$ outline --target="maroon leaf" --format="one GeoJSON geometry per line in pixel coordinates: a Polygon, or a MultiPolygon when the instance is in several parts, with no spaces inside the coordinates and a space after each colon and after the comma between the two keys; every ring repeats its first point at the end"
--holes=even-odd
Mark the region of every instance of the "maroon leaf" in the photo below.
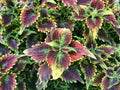
{"type": "Polygon", "coordinates": [[[70,43],[72,39],[72,34],[70,30],[65,28],[58,28],[52,32],[51,33],[52,35],[51,36],[52,40],[59,40],[62,44],[63,45],[65,46],[70,44],[70,43]]]}
{"type": "Polygon", "coordinates": [[[120,28],[115,27],[115,30],[119,37],[120,37],[120,28]]]}
{"type": "Polygon", "coordinates": [[[77,0],[77,5],[86,5],[92,0],[77,0]]]}
{"type": "Polygon", "coordinates": [[[41,89],[41,88],[45,87],[46,84],[50,78],[52,71],[50,67],[46,64],[42,64],[39,69],[38,72],[38,73],[40,80],[38,82],[37,88],[41,89]]]}
{"type": "Polygon", "coordinates": [[[95,86],[97,86],[101,84],[102,80],[105,75],[103,72],[101,73],[100,73],[94,78],[94,82],[93,82],[95,86]]]}
{"type": "Polygon", "coordinates": [[[113,87],[109,88],[110,83],[110,79],[108,77],[104,77],[102,81],[102,89],[105,90],[119,90],[120,88],[120,84],[114,85],[113,87]]]}
{"type": "Polygon", "coordinates": [[[103,1],[101,0],[91,0],[91,6],[92,8],[100,10],[100,9],[104,9],[104,5],[105,6],[103,1]]]}
{"type": "Polygon", "coordinates": [[[86,13],[84,9],[80,9],[77,14],[76,11],[73,15],[73,19],[74,18],[77,20],[82,20],[80,21],[84,20],[86,16],[85,15],[86,13]],[[78,13],[79,13],[79,14],[78,15],[78,13]]]}
{"type": "Polygon", "coordinates": [[[13,49],[18,49],[18,41],[10,37],[11,38],[8,38],[7,42],[9,47],[13,49]]]}
{"type": "Polygon", "coordinates": [[[6,72],[11,68],[12,68],[16,61],[19,57],[19,56],[14,55],[11,54],[7,55],[2,56],[1,60],[0,58],[0,72],[4,73],[8,73],[6,72]]]}
{"type": "Polygon", "coordinates": [[[99,17],[97,17],[93,19],[91,18],[87,18],[86,21],[88,27],[92,30],[94,31],[92,32],[95,32],[99,29],[101,28],[103,21],[103,19],[99,17]]]}
{"type": "Polygon", "coordinates": [[[51,66],[55,64],[57,64],[59,67],[68,68],[70,64],[70,59],[69,55],[65,52],[61,52],[55,51],[57,52],[53,51],[50,51],[47,58],[48,58],[48,64],[51,66]]]}
{"type": "Polygon", "coordinates": [[[45,18],[41,20],[43,21],[41,23],[40,21],[37,25],[38,31],[44,32],[49,31],[50,31],[54,28],[56,24],[53,20],[46,18],[45,18]]]}
{"type": "Polygon", "coordinates": [[[10,49],[9,49],[4,45],[0,44],[0,54],[6,54],[10,53],[10,49]]]}
{"type": "Polygon", "coordinates": [[[13,74],[8,74],[10,75],[7,74],[3,76],[0,78],[1,85],[0,83],[0,90],[14,90],[16,85],[15,75],[13,74]]]}
{"type": "Polygon", "coordinates": [[[26,86],[25,82],[21,81],[18,81],[20,82],[17,84],[17,90],[26,90],[26,86]]]}
{"type": "Polygon", "coordinates": [[[3,25],[6,25],[10,23],[11,21],[11,16],[6,14],[5,13],[2,17],[2,21],[3,25]]]}
{"type": "Polygon", "coordinates": [[[108,14],[110,15],[106,15],[105,17],[107,21],[111,23],[115,26],[118,26],[119,24],[116,19],[115,16],[116,15],[108,14]]]}
{"type": "Polygon", "coordinates": [[[98,48],[102,50],[106,53],[109,54],[113,54],[115,52],[115,48],[114,48],[111,46],[101,46],[98,48]]]}
{"type": "Polygon", "coordinates": [[[92,79],[95,73],[95,66],[91,63],[86,63],[82,62],[81,65],[82,68],[85,75],[86,83],[89,83],[92,79]]]}
{"type": "Polygon", "coordinates": [[[34,13],[33,9],[29,8],[25,8],[23,9],[22,9],[21,13],[20,17],[21,16],[22,25],[25,27],[29,27],[28,26],[36,21],[40,15],[39,13],[34,13]]]}
{"type": "Polygon", "coordinates": [[[106,32],[104,32],[106,31],[102,29],[98,31],[98,37],[103,40],[107,40],[108,41],[109,40],[106,32]]]}
{"type": "Polygon", "coordinates": [[[38,62],[39,61],[40,62],[44,62],[42,61],[46,60],[48,52],[50,51],[51,47],[45,43],[41,43],[43,44],[33,46],[33,47],[25,50],[24,53],[27,54],[27,55],[33,57],[31,58],[38,62]]]}
{"type": "Polygon", "coordinates": [[[53,3],[49,2],[46,2],[45,5],[49,8],[56,8],[57,5],[53,3]]]}
{"type": "Polygon", "coordinates": [[[77,52],[69,52],[70,56],[72,61],[75,61],[84,57],[83,55],[86,55],[91,57],[95,59],[95,56],[88,50],[87,49],[87,48],[77,41],[74,41],[69,45],[74,48],[77,52]]]}
{"type": "Polygon", "coordinates": [[[77,0],[62,0],[62,1],[64,4],[74,8],[77,6],[77,0]]]}
{"type": "Polygon", "coordinates": [[[77,69],[73,68],[70,67],[70,68],[64,71],[62,75],[63,79],[70,81],[74,81],[78,80],[79,82],[83,83],[83,82],[82,78],[81,78],[79,73],[77,69]]]}

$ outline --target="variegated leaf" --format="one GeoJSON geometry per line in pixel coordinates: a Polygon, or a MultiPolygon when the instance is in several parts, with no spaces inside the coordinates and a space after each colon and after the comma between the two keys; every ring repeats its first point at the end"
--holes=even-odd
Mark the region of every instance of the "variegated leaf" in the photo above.
{"type": "Polygon", "coordinates": [[[3,57],[0,59],[0,72],[3,73],[7,73],[9,69],[11,69],[15,63],[16,61],[19,57],[20,56],[10,54],[8,55],[1,56],[3,57]]]}
{"type": "Polygon", "coordinates": [[[84,55],[89,56],[92,58],[96,59],[96,58],[87,48],[77,41],[73,41],[70,45],[72,47],[77,51],[75,52],[71,51],[73,52],[69,52],[70,58],[71,56],[71,61],[75,61],[84,57],[84,55]]]}
{"type": "Polygon", "coordinates": [[[35,13],[33,9],[31,8],[23,8],[21,12],[21,15],[20,16],[23,27],[27,27],[31,24],[32,24],[37,20],[40,15],[39,13],[35,13]]]}
{"type": "Polygon", "coordinates": [[[68,68],[70,64],[70,59],[69,55],[65,52],[54,51],[50,51],[48,54],[47,59],[48,59],[48,63],[51,67],[52,66],[56,64],[60,67],[64,68],[68,68]]]}
{"type": "Polygon", "coordinates": [[[31,58],[38,62],[42,62],[47,59],[47,55],[51,49],[51,48],[48,44],[44,43],[36,45],[31,48],[24,50],[24,53],[27,55],[33,57],[31,58]]]}
{"type": "Polygon", "coordinates": [[[14,90],[16,85],[15,75],[13,74],[7,74],[1,77],[0,78],[0,90],[14,90]]]}
{"type": "Polygon", "coordinates": [[[80,75],[78,70],[72,67],[68,68],[68,69],[64,71],[62,75],[63,79],[70,81],[78,81],[82,83],[83,83],[83,81],[80,75]]]}

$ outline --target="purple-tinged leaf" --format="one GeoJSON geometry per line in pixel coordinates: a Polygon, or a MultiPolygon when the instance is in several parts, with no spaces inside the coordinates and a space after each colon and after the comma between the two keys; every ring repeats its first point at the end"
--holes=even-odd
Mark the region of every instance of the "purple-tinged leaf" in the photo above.
{"type": "Polygon", "coordinates": [[[73,52],[69,52],[70,58],[71,56],[71,61],[75,61],[84,57],[84,55],[90,56],[90,57],[95,59],[95,57],[87,48],[77,41],[73,41],[70,45],[72,47],[77,51],[75,52],[71,51],[73,52]]]}
{"type": "Polygon", "coordinates": [[[91,37],[89,35],[89,39],[88,37],[86,44],[87,48],[95,48],[97,44],[96,44],[95,40],[91,37]]]}
{"type": "Polygon", "coordinates": [[[59,40],[59,42],[61,42],[63,46],[65,46],[69,45],[72,39],[72,34],[70,30],[65,28],[57,28],[57,29],[53,31],[50,33],[51,35],[52,40],[59,40]]]}
{"type": "Polygon", "coordinates": [[[110,79],[108,77],[104,77],[102,81],[102,85],[101,83],[102,87],[102,90],[119,90],[120,88],[120,84],[115,85],[110,88],[109,89],[110,83],[110,79]]]}
{"type": "Polygon", "coordinates": [[[103,10],[105,6],[103,1],[101,0],[91,0],[91,7],[95,9],[102,10],[103,10]]]}
{"type": "Polygon", "coordinates": [[[69,20],[65,22],[61,22],[57,24],[58,28],[68,28],[72,31],[73,31],[74,25],[73,21],[69,20]]]}
{"type": "Polygon", "coordinates": [[[2,17],[2,21],[3,25],[6,25],[10,23],[11,21],[11,16],[6,14],[5,13],[2,17]]]}
{"type": "Polygon", "coordinates": [[[53,20],[46,18],[44,18],[44,20],[43,18],[41,22],[38,22],[37,26],[38,30],[39,31],[44,32],[49,31],[49,32],[54,28],[56,24],[53,20]]]}
{"type": "Polygon", "coordinates": [[[99,49],[102,50],[107,54],[113,54],[115,52],[115,48],[111,46],[100,46],[99,49]]]}
{"type": "Polygon", "coordinates": [[[98,37],[103,40],[108,41],[109,40],[106,32],[104,32],[106,31],[102,29],[98,31],[98,37]]]}
{"type": "Polygon", "coordinates": [[[10,48],[13,49],[18,49],[18,41],[10,37],[10,38],[7,39],[7,43],[10,48]]]}
{"type": "Polygon", "coordinates": [[[40,11],[40,15],[43,17],[47,17],[48,15],[47,9],[46,8],[42,8],[40,11]]]}
{"type": "Polygon", "coordinates": [[[21,81],[18,81],[20,82],[17,84],[17,90],[26,90],[26,86],[25,82],[21,81]]]}
{"type": "Polygon", "coordinates": [[[62,75],[63,79],[70,81],[76,81],[76,80],[82,83],[83,83],[83,82],[82,78],[81,78],[79,73],[77,69],[73,68],[69,67],[71,68],[68,68],[68,69],[64,71],[62,75]]]}
{"type": "Polygon", "coordinates": [[[93,84],[96,86],[100,85],[104,76],[106,75],[102,72],[103,73],[99,73],[94,79],[94,80],[93,84]]]}
{"type": "Polygon", "coordinates": [[[14,66],[14,71],[17,75],[18,74],[22,71],[23,71],[24,67],[25,68],[28,58],[26,57],[22,57],[18,59],[20,60],[17,62],[16,63],[14,66]]]}
{"type": "Polygon", "coordinates": [[[116,27],[115,26],[115,30],[119,37],[120,37],[120,28],[116,27]]]}
{"type": "Polygon", "coordinates": [[[39,35],[33,34],[32,34],[28,36],[26,41],[26,45],[29,49],[30,48],[34,45],[39,43],[41,41],[39,35]]]}
{"type": "Polygon", "coordinates": [[[48,44],[44,43],[41,43],[43,44],[32,46],[34,47],[24,50],[24,53],[27,54],[27,55],[33,57],[31,58],[38,62],[42,62],[46,60],[47,59],[47,55],[51,48],[48,44]]]}
{"type": "Polygon", "coordinates": [[[48,53],[47,60],[48,58],[48,63],[51,67],[52,66],[56,64],[60,67],[64,68],[68,68],[70,64],[70,59],[69,55],[65,52],[61,52],[55,51],[57,52],[53,51],[51,51],[48,53]]]}
{"type": "Polygon", "coordinates": [[[0,90],[14,90],[16,85],[15,75],[13,74],[8,74],[10,75],[7,74],[3,76],[0,78],[0,84],[1,82],[0,86],[0,90]]]}
{"type": "Polygon", "coordinates": [[[49,8],[56,8],[58,6],[55,4],[50,2],[46,2],[45,5],[49,8]]]}
{"type": "Polygon", "coordinates": [[[6,54],[10,53],[10,49],[9,49],[5,46],[1,44],[0,45],[0,54],[6,54]]]}
{"type": "Polygon", "coordinates": [[[86,16],[85,15],[86,13],[84,9],[80,9],[77,14],[76,11],[73,15],[73,18],[77,19],[75,20],[80,20],[80,21],[84,20],[86,16]]]}
{"type": "Polygon", "coordinates": [[[115,17],[115,15],[111,14],[107,15],[105,17],[107,21],[113,24],[113,26],[117,27],[119,24],[115,17]]]}
{"type": "Polygon", "coordinates": [[[44,87],[45,87],[46,84],[50,78],[50,77],[52,73],[52,71],[50,67],[46,64],[42,64],[38,70],[39,79],[37,83],[37,88],[42,89],[44,87]]]}
{"type": "Polygon", "coordinates": [[[16,61],[19,57],[19,56],[14,55],[10,54],[9,55],[5,55],[1,57],[0,62],[0,72],[3,73],[7,73],[9,69],[10,70],[12,68],[16,61]]]}
{"type": "Polygon", "coordinates": [[[90,28],[92,31],[97,33],[97,30],[101,28],[103,21],[103,19],[99,17],[97,17],[93,19],[91,18],[87,18],[86,21],[88,28],[90,28]]]}
{"type": "Polygon", "coordinates": [[[81,65],[83,71],[85,75],[86,84],[90,82],[92,80],[95,73],[96,68],[95,67],[92,63],[86,63],[82,62],[81,65]]]}
{"type": "Polygon", "coordinates": [[[109,88],[109,89],[118,84],[119,84],[119,78],[110,78],[110,84],[108,88],[109,88]]]}
{"type": "Polygon", "coordinates": [[[77,0],[77,5],[86,5],[92,0],[77,0]]]}
{"type": "Polygon", "coordinates": [[[32,8],[26,8],[22,9],[20,17],[21,19],[22,24],[24,27],[28,27],[29,25],[34,23],[38,18],[40,15],[39,13],[35,13],[32,8]]]}
{"type": "Polygon", "coordinates": [[[62,0],[63,3],[68,6],[75,8],[77,5],[77,0],[62,0]]]}
{"type": "Polygon", "coordinates": [[[108,76],[113,76],[114,74],[114,73],[113,69],[108,69],[107,68],[106,73],[108,76]]]}

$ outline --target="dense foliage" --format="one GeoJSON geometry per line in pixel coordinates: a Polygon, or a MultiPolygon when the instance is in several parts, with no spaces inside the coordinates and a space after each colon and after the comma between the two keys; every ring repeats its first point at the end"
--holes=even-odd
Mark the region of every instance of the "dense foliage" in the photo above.
{"type": "Polygon", "coordinates": [[[120,16],[120,4],[119,0],[0,0],[0,62],[0,90],[39,90],[43,89],[48,90],[120,90],[120,16]]]}

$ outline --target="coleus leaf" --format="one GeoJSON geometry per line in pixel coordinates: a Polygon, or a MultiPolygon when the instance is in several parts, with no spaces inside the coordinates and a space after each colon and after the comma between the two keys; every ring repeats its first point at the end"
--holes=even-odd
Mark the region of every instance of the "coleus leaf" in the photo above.
{"type": "Polygon", "coordinates": [[[115,30],[119,37],[120,37],[120,28],[119,27],[115,27],[115,30]]]}
{"type": "Polygon", "coordinates": [[[47,59],[47,55],[48,53],[51,49],[51,48],[48,44],[44,43],[36,45],[31,48],[24,50],[24,53],[27,55],[33,57],[31,58],[38,62],[42,62],[47,59]]]}
{"type": "Polygon", "coordinates": [[[19,57],[20,56],[10,54],[8,55],[1,56],[3,57],[0,59],[0,72],[3,73],[7,73],[9,69],[11,69],[15,63],[16,61],[19,57]]]}
{"type": "Polygon", "coordinates": [[[26,90],[26,85],[24,81],[19,81],[17,85],[17,90],[26,90]]]}
{"type": "Polygon", "coordinates": [[[86,5],[92,0],[77,0],[77,5],[86,5]]]}
{"type": "Polygon", "coordinates": [[[111,46],[100,46],[99,49],[102,50],[107,54],[113,54],[115,52],[115,48],[111,46]]]}
{"type": "Polygon", "coordinates": [[[116,28],[119,24],[117,20],[116,19],[114,14],[108,14],[110,15],[106,15],[105,17],[107,21],[113,24],[113,26],[116,26],[116,28]]]}
{"type": "Polygon", "coordinates": [[[3,25],[6,25],[10,23],[11,21],[11,16],[6,14],[5,13],[2,17],[2,21],[3,25]]]}
{"type": "Polygon", "coordinates": [[[70,30],[66,28],[57,28],[57,29],[53,31],[49,34],[51,34],[51,39],[54,40],[58,40],[59,41],[61,45],[65,46],[69,45],[72,39],[72,34],[70,30]]]}
{"type": "Polygon", "coordinates": [[[86,17],[86,13],[84,9],[80,9],[77,14],[76,11],[73,15],[73,19],[74,18],[77,20],[83,21],[86,17]]]}
{"type": "Polygon", "coordinates": [[[63,72],[62,77],[64,79],[70,81],[78,81],[82,83],[83,83],[83,81],[77,69],[76,69],[72,67],[69,68],[63,72]]]}
{"type": "Polygon", "coordinates": [[[55,80],[61,77],[62,73],[63,73],[65,68],[58,66],[60,65],[55,64],[51,66],[52,72],[52,79],[55,80]]]}
{"type": "Polygon", "coordinates": [[[57,5],[55,3],[47,2],[44,4],[49,8],[56,8],[57,5]]]}
{"type": "Polygon", "coordinates": [[[71,20],[67,20],[69,21],[62,22],[58,22],[57,24],[58,28],[68,28],[73,31],[74,25],[73,21],[71,20]]]}
{"type": "Polygon", "coordinates": [[[47,17],[48,16],[48,12],[46,8],[42,8],[40,11],[41,18],[42,17],[47,17]]]}
{"type": "Polygon", "coordinates": [[[70,58],[71,56],[71,61],[75,61],[79,59],[83,58],[84,55],[90,56],[92,58],[96,59],[96,58],[87,48],[77,41],[73,41],[70,45],[72,47],[77,51],[75,52],[69,52],[70,58]]]}
{"type": "Polygon", "coordinates": [[[77,5],[77,0],[62,0],[63,3],[68,6],[75,8],[77,5]]]}
{"type": "Polygon", "coordinates": [[[90,28],[93,32],[97,32],[97,30],[101,28],[103,21],[103,19],[99,17],[97,17],[93,19],[91,18],[87,18],[86,21],[88,28],[90,28]]]}
{"type": "Polygon", "coordinates": [[[4,45],[0,44],[0,54],[6,54],[10,53],[10,49],[9,49],[4,45]]]}
{"type": "Polygon", "coordinates": [[[92,63],[87,63],[83,61],[81,64],[82,70],[84,72],[86,83],[86,87],[88,88],[90,84],[90,83],[92,80],[96,70],[95,64],[94,66],[92,63]]]}
{"type": "MultiPolygon", "coordinates": [[[[102,81],[102,85],[101,83],[102,86],[102,90],[119,90],[120,88],[120,83],[116,85],[114,85],[110,88],[109,89],[110,83],[110,78],[106,77],[104,77],[102,81]]],[[[116,80],[115,79],[115,81],[116,81],[116,80]]]]}
{"type": "Polygon", "coordinates": [[[93,84],[96,86],[100,85],[104,76],[105,76],[105,73],[101,72],[97,74],[97,75],[94,79],[93,84]]]}
{"type": "Polygon", "coordinates": [[[95,9],[102,10],[104,9],[104,5],[105,6],[103,1],[101,0],[91,0],[91,7],[95,9]]]}
{"type": "Polygon", "coordinates": [[[31,24],[32,24],[37,20],[40,15],[39,13],[35,13],[33,9],[31,8],[23,8],[21,12],[21,15],[20,16],[23,27],[27,27],[31,24]]]}
{"type": "Polygon", "coordinates": [[[65,52],[58,51],[60,52],[56,51],[51,51],[48,53],[47,60],[48,58],[48,63],[51,67],[52,66],[56,64],[60,67],[64,68],[68,68],[70,64],[70,59],[69,55],[65,52]]]}
{"type": "Polygon", "coordinates": [[[38,70],[39,80],[37,83],[37,88],[40,89],[41,89],[46,86],[46,84],[50,78],[50,77],[52,73],[52,71],[50,67],[46,64],[42,64],[39,68],[38,70]]]}
{"type": "Polygon", "coordinates": [[[18,41],[10,37],[7,39],[7,43],[10,48],[16,50],[14,49],[18,49],[18,41]]]}
{"type": "Polygon", "coordinates": [[[0,78],[0,84],[1,82],[0,86],[0,90],[14,90],[16,85],[15,75],[13,74],[7,74],[1,77],[0,78]]]}
{"type": "Polygon", "coordinates": [[[53,20],[46,18],[44,18],[44,20],[43,18],[41,22],[38,22],[37,26],[38,30],[39,31],[44,32],[49,31],[49,32],[54,28],[56,24],[53,20]]]}

